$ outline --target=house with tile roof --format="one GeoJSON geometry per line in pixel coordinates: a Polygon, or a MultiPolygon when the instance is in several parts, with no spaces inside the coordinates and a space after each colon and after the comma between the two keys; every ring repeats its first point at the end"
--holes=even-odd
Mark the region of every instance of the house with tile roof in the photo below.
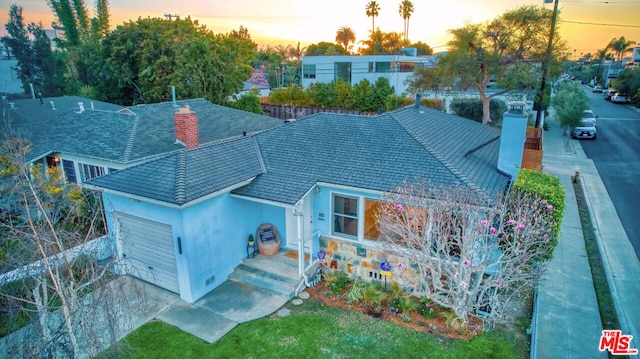
{"type": "Polygon", "coordinates": [[[279,120],[213,104],[203,99],[188,99],[155,104],[144,104],[126,107],[75,96],[4,101],[2,105],[7,109],[7,119],[3,125],[8,131],[31,141],[31,151],[24,157],[27,164],[41,164],[44,168],[61,167],[68,182],[79,183],[172,153],[184,148],[186,144],[180,139],[183,134],[176,132],[176,120],[174,115],[180,108],[189,108],[191,113],[197,114],[193,126],[197,127],[198,144],[236,137],[265,130],[281,124],[279,120]]]}
{"type": "Polygon", "coordinates": [[[526,130],[526,114],[514,113],[513,126],[502,126],[511,134],[507,136],[498,129],[422,106],[410,106],[392,112],[374,116],[367,116],[320,113],[254,134],[221,140],[173,152],[164,157],[89,181],[86,185],[102,191],[110,235],[118,250],[129,261],[119,269],[176,293],[186,302],[194,302],[233,275],[247,255],[247,240],[264,223],[274,225],[280,237],[283,249],[298,251],[298,273],[293,273],[301,287],[308,283],[320,256],[326,265],[358,277],[379,280],[382,251],[378,243],[374,212],[382,194],[398,188],[405,181],[427,180],[442,185],[462,184],[487,197],[506,191],[520,166],[526,130]]]}

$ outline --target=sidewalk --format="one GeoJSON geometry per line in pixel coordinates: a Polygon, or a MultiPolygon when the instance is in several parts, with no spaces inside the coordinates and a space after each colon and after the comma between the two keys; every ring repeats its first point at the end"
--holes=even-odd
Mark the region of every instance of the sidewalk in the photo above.
{"type": "Polygon", "coordinates": [[[565,188],[565,217],[561,227],[561,236],[553,257],[539,285],[533,322],[535,332],[532,337],[531,358],[607,358],[607,353],[598,351],[602,327],[585,248],[583,235],[571,178],[576,169],[580,170],[581,182],[586,195],[612,293],[623,334],[632,334],[634,338],[631,343],[631,348],[638,348],[640,317],[640,265],[594,164],[584,153],[578,141],[562,135],[562,128],[552,119],[547,119],[551,129],[544,133],[543,171],[558,177],[565,188]]]}

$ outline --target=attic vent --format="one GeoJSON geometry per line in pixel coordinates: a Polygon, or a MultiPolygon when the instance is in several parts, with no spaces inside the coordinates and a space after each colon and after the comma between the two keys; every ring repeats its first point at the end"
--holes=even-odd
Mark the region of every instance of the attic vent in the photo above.
{"type": "Polygon", "coordinates": [[[84,104],[82,102],[78,102],[79,111],[76,113],[83,113],[85,111],[84,104]]]}
{"type": "Polygon", "coordinates": [[[127,108],[124,108],[115,112],[118,114],[132,115],[135,116],[136,114],[127,108]]]}
{"type": "Polygon", "coordinates": [[[55,101],[50,101],[50,104],[52,108],[52,110],[56,110],[56,108],[54,102],[55,101]]]}

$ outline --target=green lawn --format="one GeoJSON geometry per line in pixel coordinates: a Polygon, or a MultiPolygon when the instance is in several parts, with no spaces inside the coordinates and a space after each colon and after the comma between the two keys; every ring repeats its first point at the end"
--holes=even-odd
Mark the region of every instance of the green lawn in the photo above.
{"type": "MultiPolygon", "coordinates": [[[[275,315],[242,324],[213,344],[209,344],[185,332],[159,321],[151,322],[141,327],[126,338],[125,358],[312,358],[528,358],[527,336],[508,334],[500,330],[483,334],[468,342],[449,340],[419,332],[356,312],[327,306],[314,299],[307,299],[302,306],[285,305],[292,311],[291,316],[281,317],[275,315]]],[[[113,352],[107,352],[101,358],[109,358],[117,355],[113,352]]]]}

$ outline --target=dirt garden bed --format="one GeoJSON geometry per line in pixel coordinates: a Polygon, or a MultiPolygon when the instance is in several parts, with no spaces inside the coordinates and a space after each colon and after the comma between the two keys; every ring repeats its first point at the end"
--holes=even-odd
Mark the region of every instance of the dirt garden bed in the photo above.
{"type": "Polygon", "coordinates": [[[353,289],[355,281],[346,281],[342,279],[325,281],[314,287],[310,287],[305,290],[313,297],[321,301],[327,305],[361,312],[383,320],[387,320],[417,331],[429,333],[450,339],[465,340],[472,339],[483,332],[483,321],[477,317],[470,317],[470,321],[463,326],[460,320],[451,310],[439,306],[433,303],[406,295],[390,285],[386,290],[376,284],[367,284],[364,291],[368,292],[360,298],[352,293],[361,291],[353,289]],[[370,299],[375,296],[375,300],[370,299]]]}

